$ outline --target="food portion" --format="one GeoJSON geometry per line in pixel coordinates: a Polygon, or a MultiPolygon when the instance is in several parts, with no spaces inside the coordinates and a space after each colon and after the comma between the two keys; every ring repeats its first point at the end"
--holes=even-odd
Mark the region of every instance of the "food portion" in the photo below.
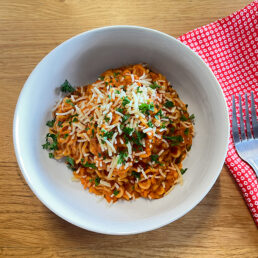
{"type": "Polygon", "coordinates": [[[59,101],[53,112],[53,120],[47,122],[49,129],[43,148],[50,151],[49,157],[57,159],[65,158],[68,166],[73,172],[74,178],[80,180],[84,188],[88,188],[91,193],[102,196],[109,202],[115,202],[119,199],[130,200],[141,197],[152,199],[158,199],[169,193],[178,182],[182,182],[182,174],[186,171],[181,164],[192,145],[194,115],[190,115],[187,111],[187,105],[182,102],[177,93],[163,75],[152,71],[145,65],[139,64],[106,71],[102,74],[95,83],[74,89],[66,79],[60,89],[68,95],[59,101]]]}

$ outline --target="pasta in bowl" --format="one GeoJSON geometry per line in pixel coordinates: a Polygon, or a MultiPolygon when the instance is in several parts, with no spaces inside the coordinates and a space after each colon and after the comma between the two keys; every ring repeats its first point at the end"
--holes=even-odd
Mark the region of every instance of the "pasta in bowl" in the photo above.
{"type": "Polygon", "coordinates": [[[169,193],[178,182],[182,182],[182,174],[187,170],[182,167],[182,162],[192,145],[194,115],[189,115],[186,104],[184,104],[175,90],[162,74],[151,71],[147,65],[137,64],[121,68],[108,70],[101,75],[95,83],[74,89],[67,79],[61,87],[62,91],[69,94],[60,100],[53,112],[54,118],[46,123],[50,128],[46,138],[46,143],[42,145],[44,149],[50,150],[49,157],[57,159],[66,158],[66,162],[73,172],[74,178],[80,180],[84,188],[88,188],[91,193],[102,196],[111,204],[119,199],[131,200],[141,197],[152,199],[158,199],[169,193]]]}

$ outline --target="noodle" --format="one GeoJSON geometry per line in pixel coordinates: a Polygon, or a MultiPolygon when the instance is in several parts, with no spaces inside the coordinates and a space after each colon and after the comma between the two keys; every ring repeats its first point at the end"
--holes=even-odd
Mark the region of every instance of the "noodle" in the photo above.
{"type": "Polygon", "coordinates": [[[66,162],[73,171],[74,179],[79,179],[85,190],[89,188],[89,192],[102,196],[111,204],[119,199],[131,200],[141,197],[152,199],[158,199],[168,194],[178,182],[182,182],[182,174],[186,171],[182,167],[182,162],[191,147],[193,134],[193,115],[189,116],[186,105],[182,102],[177,93],[162,74],[152,72],[146,65],[138,64],[104,72],[95,83],[75,89],[66,81],[62,86],[63,91],[72,93],[62,99],[53,111],[54,120],[48,121],[49,131],[43,148],[51,151],[48,157],[58,159],[66,157],[66,162]]]}

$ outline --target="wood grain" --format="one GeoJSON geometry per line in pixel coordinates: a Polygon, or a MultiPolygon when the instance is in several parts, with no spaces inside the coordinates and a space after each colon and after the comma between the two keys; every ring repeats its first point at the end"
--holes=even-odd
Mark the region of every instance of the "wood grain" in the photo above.
{"type": "Polygon", "coordinates": [[[79,33],[96,27],[121,24],[139,25],[156,29],[177,37],[182,34],[194,28],[204,25],[229,14],[247,5],[250,1],[238,0],[196,1],[190,0],[158,1],[98,1],[79,1],[74,0],[58,1],[0,0],[0,47],[1,51],[0,60],[0,141],[2,146],[0,157],[0,256],[29,257],[69,257],[73,256],[94,257],[257,257],[258,249],[258,236],[256,227],[234,181],[225,167],[215,185],[210,192],[198,206],[182,218],[172,224],[151,232],[130,236],[110,236],[93,233],[76,227],[62,220],[47,209],[34,195],[25,182],[17,165],[12,144],[12,118],[19,93],[28,75],[39,61],[52,49],[65,40],[79,33]]]}

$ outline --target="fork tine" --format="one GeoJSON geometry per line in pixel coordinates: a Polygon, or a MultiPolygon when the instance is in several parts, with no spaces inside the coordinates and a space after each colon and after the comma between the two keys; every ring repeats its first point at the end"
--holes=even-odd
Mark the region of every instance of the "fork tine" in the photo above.
{"type": "Polygon", "coordinates": [[[252,90],[251,95],[251,112],[252,122],[253,130],[254,138],[257,139],[258,137],[258,126],[256,114],[255,105],[254,98],[254,94],[252,90]]]}
{"type": "Polygon", "coordinates": [[[242,105],[241,98],[241,94],[239,94],[239,107],[240,111],[239,109],[240,113],[240,129],[241,137],[242,141],[246,139],[245,130],[244,122],[243,120],[242,105]]]}
{"type": "Polygon", "coordinates": [[[240,142],[238,127],[237,122],[236,108],[235,99],[235,95],[233,95],[232,108],[232,127],[233,139],[235,144],[239,142],[240,142]]]}
{"type": "Polygon", "coordinates": [[[245,111],[246,123],[247,137],[248,139],[252,139],[252,137],[250,125],[249,113],[248,106],[248,102],[247,93],[245,93],[245,111]]]}

